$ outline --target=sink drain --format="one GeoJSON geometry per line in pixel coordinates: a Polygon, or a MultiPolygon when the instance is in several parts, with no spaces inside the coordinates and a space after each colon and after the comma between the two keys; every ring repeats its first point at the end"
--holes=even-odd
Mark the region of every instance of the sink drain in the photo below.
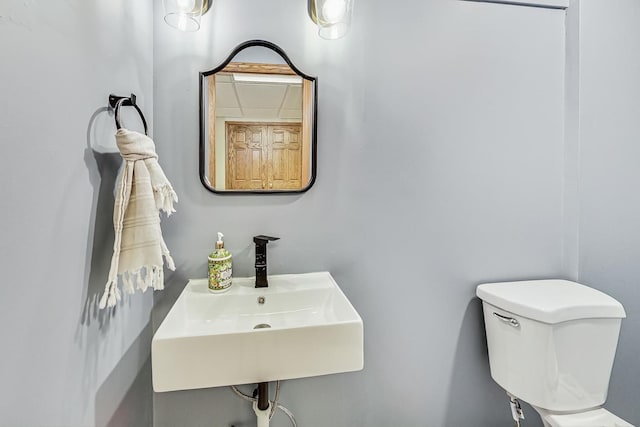
{"type": "Polygon", "coordinates": [[[271,328],[271,325],[264,323],[260,324],[257,324],[257,325],[252,328],[254,329],[258,329],[271,328]]]}

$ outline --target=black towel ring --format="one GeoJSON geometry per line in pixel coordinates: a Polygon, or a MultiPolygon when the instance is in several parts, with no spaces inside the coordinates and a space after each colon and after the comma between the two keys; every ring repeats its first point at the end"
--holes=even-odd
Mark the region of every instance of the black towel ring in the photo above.
{"type": "Polygon", "coordinates": [[[133,106],[137,111],[142,121],[144,127],[145,135],[149,136],[148,135],[148,129],[146,121],[141,109],[137,106],[136,102],[136,98],[135,94],[131,94],[131,97],[123,97],[112,95],[109,96],[109,103],[115,110],[115,121],[117,129],[121,129],[122,127],[120,123],[120,106],[133,106]]]}

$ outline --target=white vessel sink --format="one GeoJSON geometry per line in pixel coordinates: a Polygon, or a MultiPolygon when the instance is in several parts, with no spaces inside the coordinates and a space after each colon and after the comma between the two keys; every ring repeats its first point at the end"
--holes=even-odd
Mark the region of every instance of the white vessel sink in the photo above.
{"type": "Polygon", "coordinates": [[[234,278],[232,287],[222,295],[208,292],[207,279],[190,280],[152,339],[152,365],[153,387],[156,392],[214,387],[306,377],[359,370],[363,369],[363,322],[359,315],[328,272],[268,276],[269,287],[255,289],[255,278],[234,278]]]}

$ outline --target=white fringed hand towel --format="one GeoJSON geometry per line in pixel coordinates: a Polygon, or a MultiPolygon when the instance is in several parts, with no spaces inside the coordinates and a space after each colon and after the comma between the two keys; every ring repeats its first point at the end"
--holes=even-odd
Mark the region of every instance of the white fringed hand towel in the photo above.
{"type": "Polygon", "coordinates": [[[169,215],[174,212],[173,203],[178,201],[177,196],[158,163],[154,142],[144,134],[120,128],[116,134],[116,143],[125,162],[117,187],[114,208],[114,228],[115,234],[114,249],[109,276],[104,293],[98,305],[101,309],[115,306],[117,301],[121,299],[121,294],[118,288],[118,275],[122,276],[123,290],[128,293],[134,293],[134,279],[138,289],[144,291],[151,286],[156,290],[164,289],[163,255],[169,269],[175,270],[175,266],[161,233],[159,211],[163,210],[169,215]]]}

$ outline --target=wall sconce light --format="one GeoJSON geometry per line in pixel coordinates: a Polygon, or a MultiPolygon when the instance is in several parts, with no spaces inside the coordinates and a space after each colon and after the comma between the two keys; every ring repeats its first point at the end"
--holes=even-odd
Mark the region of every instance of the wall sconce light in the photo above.
{"type": "Polygon", "coordinates": [[[325,39],[338,39],[346,35],[349,31],[352,13],[353,0],[308,0],[308,11],[311,18],[318,26],[318,32],[320,36],[325,39]]]}
{"type": "MultiPolygon", "coordinates": [[[[338,39],[344,37],[348,32],[350,27],[353,5],[353,0],[308,0],[308,13],[310,17],[318,26],[318,34],[325,39],[338,39]]],[[[182,31],[199,31],[201,16],[211,8],[213,0],[163,0],[165,14],[164,19],[167,24],[182,31]]]]}
{"type": "Polygon", "coordinates": [[[163,0],[164,10],[165,14],[164,19],[167,24],[182,31],[197,31],[200,27],[200,20],[202,15],[208,11],[212,4],[213,0],[163,0]]]}

